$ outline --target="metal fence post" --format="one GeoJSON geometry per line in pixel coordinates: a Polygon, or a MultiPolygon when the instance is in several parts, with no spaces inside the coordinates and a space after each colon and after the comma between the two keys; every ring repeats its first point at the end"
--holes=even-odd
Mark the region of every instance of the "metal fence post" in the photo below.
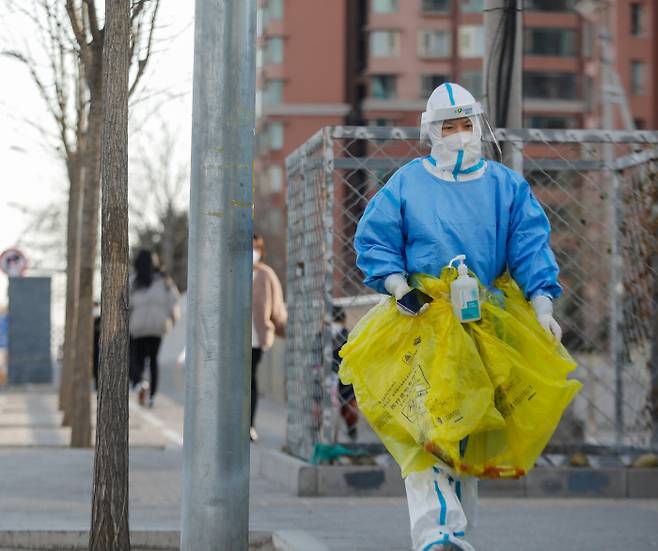
{"type": "Polygon", "coordinates": [[[181,549],[188,551],[248,550],[250,360],[252,265],[252,166],[254,149],[255,93],[255,37],[256,13],[255,0],[196,0],[189,248],[189,272],[184,444],[182,495],[181,549]]]}
{"type": "MultiPolygon", "coordinates": [[[[609,201],[611,243],[610,252],[611,259],[610,268],[610,356],[615,375],[615,440],[618,445],[623,444],[624,436],[624,343],[623,336],[624,316],[623,312],[624,298],[623,265],[622,253],[620,243],[620,204],[621,198],[619,177],[613,169],[609,168],[609,183],[610,188],[609,201]]],[[[605,161],[608,167],[612,161],[611,145],[604,145],[605,153],[605,161]]]]}
{"type": "Polygon", "coordinates": [[[332,336],[334,273],[333,265],[334,249],[334,158],[332,128],[323,128],[322,152],[324,211],[322,215],[323,234],[325,282],[324,294],[323,358],[324,362],[323,377],[324,390],[323,397],[323,418],[321,438],[324,443],[332,442],[332,403],[331,398],[334,381],[332,369],[333,365],[333,334],[332,336]]]}

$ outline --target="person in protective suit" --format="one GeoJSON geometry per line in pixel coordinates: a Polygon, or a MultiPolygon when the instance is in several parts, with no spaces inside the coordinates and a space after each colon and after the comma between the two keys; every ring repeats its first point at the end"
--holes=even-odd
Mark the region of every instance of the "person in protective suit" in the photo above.
{"type": "MultiPolygon", "coordinates": [[[[491,288],[498,277],[508,270],[533,306],[539,322],[557,341],[561,340],[561,329],[553,317],[553,300],[562,293],[557,280],[559,269],[550,245],[550,227],[548,219],[523,176],[501,164],[483,157],[483,140],[498,146],[481,106],[467,90],[457,84],[445,83],[433,90],[421,119],[421,139],[431,143],[431,155],[408,162],[395,173],[369,203],[358,225],[355,237],[357,265],[365,275],[365,283],[377,292],[391,294],[399,300],[411,290],[406,279],[410,274],[421,273],[439,276],[442,269],[458,254],[465,254],[469,266],[484,286],[491,288]]],[[[405,481],[410,518],[413,549],[420,551],[459,549],[471,551],[475,548],[465,540],[467,522],[473,525],[477,496],[477,481],[469,477],[460,477],[441,461],[427,471],[409,474],[405,481]]],[[[409,315],[407,310],[399,308],[402,314],[409,315]]]]}

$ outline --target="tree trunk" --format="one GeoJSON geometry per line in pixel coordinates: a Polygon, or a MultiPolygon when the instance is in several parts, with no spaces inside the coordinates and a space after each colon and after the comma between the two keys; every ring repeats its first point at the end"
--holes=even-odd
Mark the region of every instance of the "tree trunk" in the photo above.
{"type": "Polygon", "coordinates": [[[105,13],[106,31],[103,64],[103,96],[105,101],[102,132],[102,238],[101,243],[102,285],[100,357],[96,441],[91,527],[89,549],[103,551],[109,549],[120,551],[130,549],[128,510],[128,361],[129,340],[128,319],[129,308],[128,281],[129,250],[128,243],[128,92],[130,7],[129,0],[115,0],[106,4],[105,13]]]}
{"type": "Polygon", "coordinates": [[[66,279],[66,305],[65,330],[63,352],[63,361],[59,391],[59,409],[65,411],[64,420],[65,425],[70,424],[70,418],[72,383],[75,361],[75,345],[74,330],[77,325],[77,314],[79,290],[79,258],[80,248],[79,244],[80,210],[82,202],[82,191],[80,151],[67,161],[68,175],[70,183],[67,220],[67,256],[66,279]]]}
{"type": "Polygon", "coordinates": [[[75,367],[71,421],[71,447],[91,447],[91,437],[90,383],[93,360],[93,282],[96,260],[100,187],[100,147],[103,110],[102,83],[102,48],[94,44],[93,65],[90,69],[90,106],[87,145],[85,155],[85,191],[83,196],[79,291],[80,291],[76,337],[75,367]]]}
{"type": "Polygon", "coordinates": [[[172,275],[174,267],[173,255],[174,245],[174,236],[175,214],[173,206],[171,202],[168,202],[164,219],[164,223],[162,245],[162,257],[161,262],[168,274],[172,275]]]}

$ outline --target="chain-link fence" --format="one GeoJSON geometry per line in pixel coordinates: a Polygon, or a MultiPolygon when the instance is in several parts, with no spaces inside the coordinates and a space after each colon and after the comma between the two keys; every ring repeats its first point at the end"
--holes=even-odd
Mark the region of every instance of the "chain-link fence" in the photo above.
{"type": "MultiPolygon", "coordinates": [[[[564,296],[557,303],[557,316],[564,329],[563,341],[579,363],[575,375],[585,386],[563,419],[550,447],[553,451],[570,450],[631,452],[650,447],[657,421],[658,361],[656,317],[658,257],[658,132],[507,130],[496,131],[546,210],[552,225],[552,245],[560,265],[564,296]]],[[[362,284],[363,277],[355,265],[353,235],[367,202],[398,168],[411,159],[428,153],[420,142],[417,128],[334,127],[322,129],[287,158],[288,200],[288,302],[290,314],[287,347],[288,413],[288,447],[293,454],[309,460],[317,442],[356,441],[360,446],[376,440],[365,424],[354,425],[358,414],[348,389],[338,387],[336,353],[344,334],[339,330],[343,317],[349,329],[380,297],[362,284]]]]}

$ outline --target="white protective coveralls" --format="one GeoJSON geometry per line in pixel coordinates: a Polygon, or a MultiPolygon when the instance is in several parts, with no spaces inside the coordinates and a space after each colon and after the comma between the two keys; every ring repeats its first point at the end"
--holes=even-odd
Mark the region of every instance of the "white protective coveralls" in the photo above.
{"type": "MultiPolygon", "coordinates": [[[[417,272],[438,274],[445,262],[441,261],[441,247],[455,248],[443,252],[448,256],[466,251],[472,261],[481,257],[481,267],[477,261],[472,266],[484,284],[490,285],[497,274],[508,267],[532,302],[541,325],[559,341],[562,332],[552,316],[552,299],[560,293],[557,277],[557,265],[548,244],[550,229],[545,215],[532,196],[521,176],[496,163],[487,162],[482,156],[482,134],[500,150],[480,105],[468,91],[457,84],[444,83],[433,92],[421,119],[421,138],[431,141],[431,155],[420,160],[426,174],[431,174],[425,199],[439,192],[445,211],[436,220],[434,232],[441,232],[441,238],[430,246],[433,252],[415,251],[425,242],[421,239],[401,245],[392,229],[396,209],[386,206],[398,199],[395,175],[378,201],[373,200],[360,223],[355,240],[359,266],[367,275],[366,283],[380,292],[386,291],[399,299],[410,290],[406,278],[407,274],[417,272]],[[496,209],[481,208],[479,194],[472,186],[485,186],[481,191],[488,196],[498,187],[507,197],[508,206],[495,216],[491,224],[503,225],[510,234],[489,242],[480,235],[481,228],[462,219],[459,233],[450,232],[449,218],[458,208],[450,208],[452,193],[446,186],[470,186],[455,192],[467,203],[455,203],[470,205],[471,216],[491,215],[496,209]],[[468,117],[472,124],[473,132],[460,132],[443,137],[443,121],[468,117]],[[405,255],[395,254],[398,245],[405,250],[405,255]],[[430,257],[437,266],[424,266],[430,257]],[[512,212],[512,222],[504,220],[508,212],[512,212]],[[406,257],[406,266],[398,265],[406,257]],[[469,250],[468,243],[477,250],[469,250]]],[[[475,521],[477,502],[477,480],[471,477],[460,477],[445,464],[440,462],[425,472],[411,474],[404,480],[410,517],[413,551],[463,550],[474,551],[474,547],[465,540],[467,530],[475,521]]],[[[414,188],[408,184],[401,190],[400,202],[414,194],[414,188]]],[[[413,161],[396,176],[404,178],[405,171],[416,170],[413,161]]],[[[407,203],[406,217],[415,219],[407,203]]],[[[405,229],[412,240],[413,227],[405,229]]],[[[404,219],[399,227],[406,228],[404,219]]]]}
{"type": "MultiPolygon", "coordinates": [[[[477,479],[470,477],[459,477],[447,466],[440,462],[425,472],[411,474],[404,480],[410,518],[412,546],[415,551],[459,549],[466,551],[475,551],[465,539],[467,528],[472,528],[475,521],[478,500],[477,479]]],[[[482,110],[470,92],[456,84],[446,83],[435,90],[429,98],[426,110],[421,117],[421,140],[429,140],[432,147],[430,157],[422,160],[424,168],[436,177],[449,181],[467,181],[481,178],[486,170],[486,162],[482,157],[482,125],[487,124],[481,116],[482,110]],[[442,136],[443,120],[465,117],[467,113],[471,115],[470,119],[474,129],[470,136],[463,132],[446,137],[442,136]]]]}

